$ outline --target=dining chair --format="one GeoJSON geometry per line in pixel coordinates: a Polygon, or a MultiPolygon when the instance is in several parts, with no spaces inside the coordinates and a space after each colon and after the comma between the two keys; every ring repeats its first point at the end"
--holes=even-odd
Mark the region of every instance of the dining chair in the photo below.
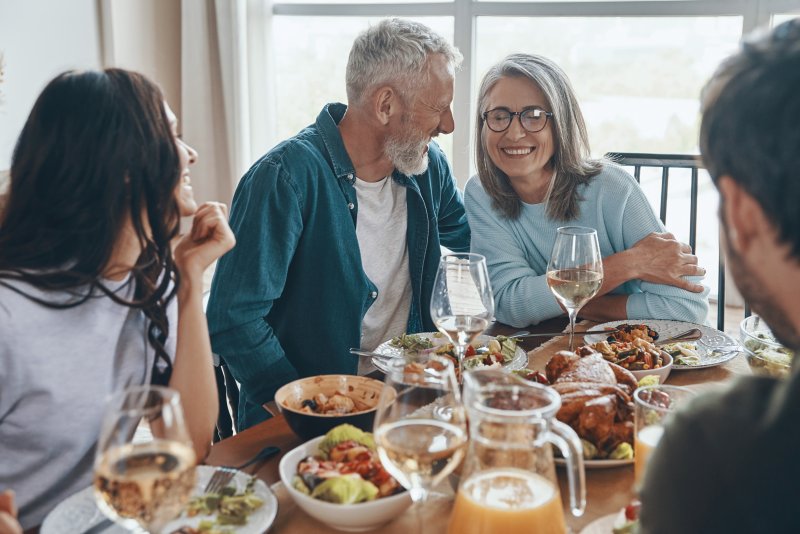
{"type": "MultiPolygon", "coordinates": [[[[698,171],[704,168],[699,156],[682,154],[661,154],[618,152],[609,152],[604,157],[624,167],[632,167],[634,178],[641,184],[641,168],[661,168],[661,186],[659,210],[659,217],[666,226],[670,173],[670,169],[689,169],[690,175],[689,244],[693,253],[696,253],[697,233],[698,187],[698,171]]],[[[725,331],[725,263],[724,252],[721,242],[723,236],[720,229],[720,243],[718,255],[717,306],[717,330],[725,331]]],[[[749,305],[745,301],[744,306],[745,317],[750,315],[749,305]]]]}
{"type": "MultiPolygon", "coordinates": [[[[239,393],[238,384],[225,363],[218,354],[213,354],[213,360],[218,400],[218,417],[214,433],[213,441],[217,442],[233,435],[238,431],[237,419],[239,399],[239,393]]],[[[210,295],[210,291],[205,291],[203,297],[203,308],[205,312],[210,295]]]]}

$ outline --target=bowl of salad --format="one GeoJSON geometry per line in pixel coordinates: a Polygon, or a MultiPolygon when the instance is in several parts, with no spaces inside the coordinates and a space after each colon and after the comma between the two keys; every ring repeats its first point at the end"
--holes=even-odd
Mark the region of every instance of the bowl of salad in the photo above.
{"type": "Polygon", "coordinates": [[[784,346],[775,338],[766,322],[760,316],[753,315],[744,319],[740,325],[740,339],[745,352],[748,363],[753,373],[757,375],[763,375],[781,378],[789,375],[792,361],[794,357],[794,352],[784,346]]]}
{"type": "Polygon", "coordinates": [[[315,438],[292,450],[283,457],[279,466],[281,480],[294,502],[306,513],[330,527],[338,530],[355,531],[373,530],[401,515],[412,503],[410,495],[383,468],[376,451],[372,435],[350,425],[342,425],[329,431],[326,435],[315,438]]]}

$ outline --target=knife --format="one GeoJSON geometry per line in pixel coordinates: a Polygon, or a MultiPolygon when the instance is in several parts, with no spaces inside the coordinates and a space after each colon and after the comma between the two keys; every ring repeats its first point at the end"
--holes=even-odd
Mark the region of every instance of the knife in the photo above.
{"type": "MultiPolygon", "coordinates": [[[[534,333],[519,335],[506,336],[511,339],[519,339],[533,337],[552,337],[569,335],[571,333],[567,331],[568,332],[556,332],[534,333]]],[[[604,335],[618,331],[618,328],[608,328],[603,330],[581,331],[574,332],[574,335],[591,335],[595,334],[604,335]]]]}

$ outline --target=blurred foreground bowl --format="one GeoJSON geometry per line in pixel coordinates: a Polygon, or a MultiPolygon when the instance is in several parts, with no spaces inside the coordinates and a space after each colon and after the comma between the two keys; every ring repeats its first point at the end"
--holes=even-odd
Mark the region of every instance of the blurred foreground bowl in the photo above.
{"type": "Polygon", "coordinates": [[[789,375],[794,352],[777,341],[765,321],[757,315],[752,315],[743,320],[740,325],[740,341],[753,374],[782,378],[789,375]]]}
{"type": "Polygon", "coordinates": [[[290,427],[300,437],[306,440],[323,435],[336,426],[347,423],[371,433],[377,407],[383,387],[383,382],[367,377],[352,375],[321,375],[299,379],[283,386],[275,393],[275,401],[290,427]],[[310,413],[302,410],[303,400],[313,399],[317,394],[321,393],[330,398],[338,391],[352,399],[356,405],[356,411],[346,414],[324,414],[310,413]]]}
{"type": "Polygon", "coordinates": [[[301,445],[286,454],[282,459],[279,466],[280,478],[287,491],[296,504],[310,516],[332,528],[345,531],[357,532],[375,529],[401,515],[413,503],[407,490],[394,495],[356,504],[336,504],[312,498],[294,488],[292,481],[296,473],[299,462],[309,456],[314,456],[318,454],[318,446],[325,436],[320,436],[301,445]]]}

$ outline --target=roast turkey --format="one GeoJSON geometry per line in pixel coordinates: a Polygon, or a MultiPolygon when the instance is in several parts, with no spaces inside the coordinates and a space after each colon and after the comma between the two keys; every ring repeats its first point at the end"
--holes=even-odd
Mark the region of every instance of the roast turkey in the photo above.
{"type": "Polygon", "coordinates": [[[601,453],[609,454],[622,442],[633,444],[633,405],[631,396],[638,384],[634,376],[627,370],[606,360],[598,353],[587,346],[579,348],[577,353],[562,351],[555,354],[546,365],[546,375],[552,386],[561,395],[562,405],[556,416],[559,420],[571,426],[581,438],[593,443],[601,453]]]}

